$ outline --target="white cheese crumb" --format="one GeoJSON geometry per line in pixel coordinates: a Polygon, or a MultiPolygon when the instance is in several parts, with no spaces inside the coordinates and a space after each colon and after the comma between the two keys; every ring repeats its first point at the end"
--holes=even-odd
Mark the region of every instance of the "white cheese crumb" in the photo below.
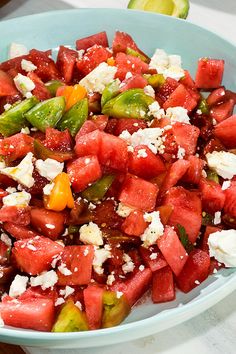
{"type": "Polygon", "coordinates": [[[80,311],[82,311],[82,305],[80,301],[76,301],[75,304],[76,307],[79,308],[80,311]]]}
{"type": "Polygon", "coordinates": [[[145,221],[150,223],[149,225],[141,236],[141,240],[143,241],[143,246],[147,248],[152,245],[155,244],[158,238],[163,235],[164,231],[164,227],[160,219],[160,215],[159,211],[155,211],[151,213],[145,213],[144,215],[144,219],[145,221]]]}
{"type": "Polygon", "coordinates": [[[0,238],[3,243],[4,243],[9,247],[11,247],[12,243],[11,239],[10,238],[6,233],[2,233],[0,238]]]}
{"type": "Polygon", "coordinates": [[[59,294],[65,297],[63,298],[66,298],[72,294],[74,293],[75,289],[69,286],[66,286],[65,289],[61,289],[59,293],[61,293],[59,294]]]}
{"type": "Polygon", "coordinates": [[[125,218],[134,210],[135,210],[135,209],[126,205],[121,202],[120,202],[116,211],[117,214],[122,217],[125,218]]]}
{"type": "Polygon", "coordinates": [[[156,101],[153,102],[153,103],[148,106],[149,110],[148,114],[149,116],[153,116],[155,118],[160,119],[165,117],[165,113],[164,109],[161,109],[159,103],[156,101]]]}
{"type": "Polygon", "coordinates": [[[148,156],[146,150],[144,149],[140,149],[139,151],[138,149],[137,157],[140,158],[146,158],[148,156]]]}
{"type": "Polygon", "coordinates": [[[28,50],[26,46],[22,44],[16,43],[12,42],[14,43],[11,43],[9,50],[8,57],[9,55],[9,59],[11,59],[21,56],[26,55],[28,52],[28,50]]]}
{"type": "Polygon", "coordinates": [[[3,106],[3,107],[5,111],[9,110],[12,106],[11,104],[7,103],[3,106]]]}
{"type": "Polygon", "coordinates": [[[115,280],[115,278],[114,274],[109,274],[107,278],[107,280],[106,284],[110,286],[112,285],[115,280]]]}
{"type": "Polygon", "coordinates": [[[55,225],[51,224],[45,224],[46,228],[51,229],[55,229],[55,225]]]}
{"type": "Polygon", "coordinates": [[[232,179],[233,176],[236,175],[236,155],[232,153],[223,151],[217,152],[219,151],[214,151],[214,152],[206,154],[207,163],[209,167],[213,170],[220,176],[226,179],[232,179]]]}
{"type": "Polygon", "coordinates": [[[96,209],[96,205],[91,202],[90,202],[88,206],[88,209],[91,210],[95,210],[96,209]]]}
{"type": "Polygon", "coordinates": [[[60,267],[59,265],[58,268],[59,272],[64,275],[67,276],[71,275],[73,273],[67,268],[65,263],[61,263],[60,267]]]}
{"type": "Polygon", "coordinates": [[[127,72],[125,78],[127,80],[133,77],[132,73],[131,72],[127,72]]]}
{"type": "Polygon", "coordinates": [[[29,279],[28,278],[27,276],[16,275],[12,283],[11,284],[9,292],[9,296],[14,297],[20,296],[22,294],[26,291],[27,284],[29,279]]]}
{"type": "Polygon", "coordinates": [[[40,159],[38,160],[36,160],[36,168],[41,176],[51,181],[52,180],[59,174],[63,171],[64,165],[63,161],[62,163],[61,163],[53,159],[47,158],[49,159],[44,160],[44,161],[40,159]]]}
{"type": "Polygon", "coordinates": [[[207,174],[205,170],[202,170],[202,176],[205,178],[207,178],[207,174]]]}
{"type": "Polygon", "coordinates": [[[156,49],[155,53],[154,54],[151,59],[149,66],[150,69],[156,69],[159,74],[163,74],[164,78],[170,77],[176,79],[177,81],[181,79],[180,78],[184,77],[184,71],[181,67],[181,57],[177,55],[169,55],[162,49],[156,49]]]}
{"type": "Polygon", "coordinates": [[[23,207],[28,206],[32,195],[24,191],[21,192],[16,192],[8,195],[2,198],[3,205],[8,206],[21,206],[23,207]]]}
{"type": "Polygon", "coordinates": [[[57,273],[53,270],[49,270],[51,271],[41,273],[39,276],[30,278],[30,283],[32,287],[39,286],[41,286],[43,290],[48,289],[46,288],[51,288],[57,283],[58,279],[57,273]]]}
{"type": "Polygon", "coordinates": [[[201,284],[200,283],[200,281],[196,280],[193,282],[197,285],[201,284]]]}
{"type": "Polygon", "coordinates": [[[86,225],[86,224],[81,227],[80,228],[79,233],[80,231],[80,241],[81,241],[86,244],[90,244],[98,246],[103,245],[103,240],[102,233],[100,229],[97,224],[96,224],[92,222],[88,222],[90,223],[86,225]]]}
{"type": "Polygon", "coordinates": [[[118,299],[122,297],[123,296],[123,292],[117,291],[116,292],[116,296],[118,299]]]}
{"type": "Polygon", "coordinates": [[[16,181],[21,184],[29,188],[33,186],[34,182],[34,177],[33,179],[32,174],[34,169],[33,160],[33,155],[30,151],[20,163],[20,164],[14,167],[7,167],[0,170],[1,173],[8,176],[16,181]]]}
{"type": "Polygon", "coordinates": [[[221,211],[217,211],[219,212],[215,212],[214,217],[213,224],[216,225],[220,224],[221,222],[221,211]]]}
{"type": "Polygon", "coordinates": [[[100,64],[92,71],[79,82],[79,84],[85,88],[88,92],[95,92],[102,93],[106,86],[114,80],[115,75],[117,71],[117,67],[113,66],[110,66],[106,63],[104,62],[100,64]]]}
{"type": "Polygon", "coordinates": [[[185,149],[179,146],[178,148],[177,157],[179,159],[183,159],[185,155],[185,149]]]}
{"type": "Polygon", "coordinates": [[[231,182],[230,180],[227,180],[223,182],[222,186],[222,190],[226,190],[226,189],[230,188],[231,182]]]}
{"type": "Polygon", "coordinates": [[[184,108],[179,106],[175,107],[171,107],[167,108],[166,113],[166,117],[171,119],[171,123],[179,122],[187,124],[190,124],[190,119],[187,113],[189,112],[184,108]]]}
{"type": "Polygon", "coordinates": [[[158,254],[157,253],[153,253],[150,255],[150,259],[153,260],[157,259],[158,254]]]}
{"type": "Polygon", "coordinates": [[[133,272],[135,266],[131,258],[128,254],[124,253],[123,258],[124,262],[126,262],[122,265],[122,269],[125,274],[131,272],[133,272]]]}
{"type": "Polygon", "coordinates": [[[35,87],[35,85],[33,81],[28,77],[19,73],[18,73],[16,77],[13,78],[16,87],[22,94],[25,98],[27,93],[32,91],[35,87]]]}
{"type": "Polygon", "coordinates": [[[21,63],[21,67],[24,71],[29,72],[31,72],[37,69],[37,68],[31,61],[24,59],[22,59],[21,63]]]}
{"type": "Polygon", "coordinates": [[[21,129],[21,133],[29,135],[27,134],[30,134],[30,131],[28,127],[24,127],[21,129]]]}
{"type": "Polygon", "coordinates": [[[215,232],[209,235],[208,241],[209,249],[210,256],[215,258],[218,262],[222,263],[227,267],[236,267],[236,230],[232,229],[228,230],[223,230],[215,232]]]}
{"type": "Polygon", "coordinates": [[[103,263],[109,258],[111,257],[111,251],[104,248],[100,248],[102,249],[96,249],[95,251],[93,263],[93,267],[95,272],[100,275],[103,274],[104,270],[102,267],[103,263]]]}
{"type": "Polygon", "coordinates": [[[55,306],[59,306],[64,303],[65,303],[65,300],[61,297],[57,298],[57,299],[55,303],[55,306]]]}
{"type": "Polygon", "coordinates": [[[54,258],[53,259],[51,263],[52,268],[56,268],[56,266],[57,262],[61,260],[61,256],[60,255],[56,255],[52,257],[54,258]]]}
{"type": "Polygon", "coordinates": [[[151,98],[155,98],[155,91],[151,85],[148,85],[144,87],[144,93],[147,95],[153,97],[151,98]]]}
{"type": "Polygon", "coordinates": [[[8,192],[10,194],[17,192],[17,189],[14,187],[8,187],[7,189],[6,187],[6,192],[8,192]]]}
{"type": "Polygon", "coordinates": [[[50,195],[52,190],[53,190],[53,189],[55,185],[53,182],[51,183],[50,183],[46,185],[45,186],[43,189],[44,196],[45,195],[50,195]]]}
{"type": "Polygon", "coordinates": [[[139,268],[140,271],[142,271],[146,268],[145,267],[144,265],[140,265],[139,268]]]}

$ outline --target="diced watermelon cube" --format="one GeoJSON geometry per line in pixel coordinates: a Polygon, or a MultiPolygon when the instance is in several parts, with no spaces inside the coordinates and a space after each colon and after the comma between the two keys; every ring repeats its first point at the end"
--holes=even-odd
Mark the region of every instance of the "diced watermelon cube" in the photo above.
{"type": "Polygon", "coordinates": [[[129,235],[134,236],[138,236],[142,235],[147,227],[147,223],[145,221],[143,216],[143,212],[142,212],[138,210],[134,210],[136,211],[132,211],[126,218],[121,227],[123,232],[124,232],[129,235]]]}
{"type": "Polygon", "coordinates": [[[5,222],[3,225],[3,229],[10,234],[13,238],[18,239],[22,239],[31,238],[39,235],[38,233],[32,230],[28,227],[14,224],[13,222],[5,222]]]}
{"type": "MultiPolygon", "coordinates": [[[[22,60],[24,59],[29,60],[28,55],[21,55],[23,56],[16,57],[8,60],[1,63],[0,64],[0,70],[2,70],[6,72],[13,70],[16,72],[14,73],[20,73],[25,74],[25,71],[22,69],[21,64],[22,60]]],[[[16,76],[15,74],[14,76],[16,76]]]]}
{"type": "Polygon", "coordinates": [[[70,133],[68,129],[61,131],[58,130],[50,127],[46,128],[45,136],[45,140],[43,141],[44,147],[45,145],[48,149],[65,152],[66,151],[71,151],[73,147],[73,141],[70,133]]]}
{"type": "Polygon", "coordinates": [[[210,256],[205,252],[199,249],[195,249],[197,250],[192,251],[189,256],[187,261],[182,271],[177,278],[177,284],[180,290],[186,293],[190,291],[197,286],[207,278],[209,274],[210,260],[210,256]]]}
{"type": "MultiPolygon", "coordinates": [[[[88,124],[85,125],[87,126],[83,128],[83,125],[81,129],[84,130],[86,127],[86,132],[84,133],[79,131],[77,134],[75,140],[76,138],[75,152],[77,156],[96,155],[98,155],[99,150],[101,143],[102,136],[99,130],[98,129],[87,132],[88,129],[92,128],[91,124],[90,126],[89,124],[89,128],[88,128],[88,124]]],[[[84,122],[86,123],[90,122],[88,121],[89,122],[84,122]]],[[[93,121],[92,124],[94,124],[93,121]]]]}
{"type": "Polygon", "coordinates": [[[225,201],[225,195],[223,190],[222,192],[221,186],[217,183],[215,181],[204,179],[206,178],[201,178],[199,185],[199,188],[201,192],[202,196],[202,204],[203,210],[211,214],[212,214],[223,209],[225,201]]]}
{"type": "Polygon", "coordinates": [[[198,66],[196,74],[196,79],[195,79],[197,87],[203,89],[211,89],[218,88],[221,84],[224,71],[224,60],[214,59],[205,58],[201,58],[198,62],[198,66]]]}
{"type": "Polygon", "coordinates": [[[151,211],[155,208],[158,191],[158,187],[152,183],[132,175],[127,175],[122,187],[119,197],[119,200],[123,203],[132,207],[135,207],[144,211],[151,211]]]}
{"type": "Polygon", "coordinates": [[[187,260],[188,256],[185,249],[182,244],[177,234],[170,226],[166,226],[165,229],[163,236],[162,236],[157,240],[157,244],[165,259],[171,268],[175,275],[179,275],[185,264],[187,260]]]}
{"type": "Polygon", "coordinates": [[[25,155],[29,152],[33,152],[33,145],[34,139],[30,136],[26,134],[20,133],[18,133],[8,137],[0,140],[0,155],[7,157],[10,161],[12,161],[25,157],[25,155]]]}
{"type": "Polygon", "coordinates": [[[112,134],[118,136],[125,130],[126,130],[131,134],[132,134],[140,129],[148,128],[147,127],[147,123],[144,121],[140,119],[124,118],[120,118],[122,119],[113,119],[113,120],[115,124],[112,134]]]}
{"type": "Polygon", "coordinates": [[[58,51],[57,60],[56,64],[60,72],[66,83],[70,83],[72,81],[73,73],[76,61],[78,57],[78,52],[76,52],[76,51],[63,46],[60,46],[58,51]]]}
{"type": "Polygon", "coordinates": [[[207,98],[207,103],[210,107],[223,102],[225,100],[226,92],[224,87],[222,86],[212,91],[207,98]]]}
{"type": "Polygon", "coordinates": [[[192,96],[189,92],[187,88],[182,84],[179,84],[177,88],[171,93],[168,99],[164,102],[163,107],[165,109],[169,108],[170,107],[175,107],[180,106],[188,110],[188,111],[192,111],[197,105],[197,102],[192,96]]]}
{"type": "Polygon", "coordinates": [[[127,167],[128,160],[128,156],[127,143],[122,139],[106,133],[102,132],[100,132],[101,136],[101,141],[100,148],[98,154],[98,158],[101,164],[116,170],[121,171],[126,171],[127,167]]]}
{"type": "Polygon", "coordinates": [[[65,227],[64,222],[65,224],[65,216],[64,214],[60,212],[56,212],[51,210],[47,210],[43,208],[31,208],[31,224],[35,230],[36,230],[41,234],[53,240],[56,240],[64,231],[65,227]]]}
{"type": "Polygon", "coordinates": [[[28,56],[29,60],[38,68],[34,71],[43,82],[47,82],[47,81],[56,79],[60,79],[60,74],[58,70],[54,61],[49,57],[50,53],[51,52],[46,52],[37,50],[35,49],[31,49],[28,56]]]}
{"type": "Polygon", "coordinates": [[[14,206],[10,206],[4,205],[0,210],[0,222],[10,222],[14,221],[14,223],[22,226],[26,226],[30,224],[30,208],[28,207],[14,206]]]}
{"type": "Polygon", "coordinates": [[[236,115],[234,115],[216,125],[215,129],[214,130],[214,135],[228,148],[236,148],[236,115]]]}
{"type": "Polygon", "coordinates": [[[94,256],[94,249],[93,245],[77,245],[75,246],[67,246],[65,247],[61,256],[61,263],[59,267],[57,272],[58,278],[58,285],[84,285],[89,284],[91,280],[92,268],[92,264],[94,256]],[[68,275],[63,274],[63,268],[68,270],[72,273],[68,275]]]}
{"type": "Polygon", "coordinates": [[[180,83],[176,80],[172,78],[167,77],[165,81],[160,87],[157,92],[157,97],[160,104],[162,105],[169,97],[175,90],[179,85],[180,83]]]}
{"type": "Polygon", "coordinates": [[[123,92],[130,89],[139,88],[143,89],[144,87],[148,85],[148,83],[146,79],[141,75],[133,75],[133,76],[129,78],[124,80],[121,85],[120,92],[123,92]]]}
{"type": "Polygon", "coordinates": [[[230,99],[218,105],[213,106],[210,111],[210,116],[218,122],[221,122],[230,117],[233,113],[235,103],[233,99],[230,99]]]}
{"type": "Polygon", "coordinates": [[[53,299],[47,298],[36,298],[22,299],[22,300],[9,297],[0,304],[0,308],[1,316],[5,324],[6,325],[20,328],[29,329],[40,331],[51,331],[55,318],[55,308],[53,299]]]}
{"type": "Polygon", "coordinates": [[[104,290],[102,287],[95,285],[88,285],[88,287],[84,289],[83,293],[84,297],[85,310],[90,330],[91,329],[98,329],[101,327],[103,308],[103,294],[104,290]]]}
{"type": "Polygon", "coordinates": [[[175,288],[174,284],[173,273],[170,267],[168,266],[154,272],[152,282],[152,301],[155,303],[161,303],[171,301],[175,299],[175,288]]]}
{"type": "Polygon", "coordinates": [[[150,179],[155,177],[162,173],[166,170],[165,166],[162,160],[159,156],[154,154],[147,146],[143,145],[138,145],[140,146],[135,147],[134,151],[129,157],[129,166],[128,168],[129,172],[142,178],[146,179],[150,179]]]}
{"type": "Polygon", "coordinates": [[[202,176],[202,173],[204,165],[204,161],[197,157],[198,156],[190,155],[188,158],[188,160],[190,164],[188,169],[185,175],[184,176],[183,180],[189,183],[196,184],[198,184],[202,176]]]}
{"type": "Polygon", "coordinates": [[[48,270],[51,266],[52,261],[54,256],[61,254],[64,248],[56,242],[42,236],[37,236],[35,237],[16,241],[12,249],[12,253],[16,261],[17,266],[25,272],[31,275],[36,275],[48,270]]]}
{"type": "Polygon", "coordinates": [[[163,205],[169,205],[173,207],[173,211],[169,219],[168,224],[177,227],[178,224],[182,225],[185,229],[190,241],[193,243],[195,243],[199,233],[201,227],[202,215],[202,211],[201,200],[196,192],[189,191],[182,187],[172,187],[166,195],[164,201],[163,205]]]}
{"type": "Polygon", "coordinates": [[[47,88],[43,82],[38,76],[38,75],[33,72],[29,72],[27,75],[34,83],[35,84],[35,88],[33,89],[32,94],[38,98],[38,99],[42,101],[47,99],[51,98],[51,95],[47,88]]]}
{"type": "Polygon", "coordinates": [[[114,291],[118,291],[123,293],[127,299],[131,307],[132,306],[141,298],[141,297],[148,289],[150,285],[152,277],[152,272],[149,268],[145,268],[143,271],[139,271],[134,274],[128,279],[124,281],[120,281],[115,283],[111,286],[111,290],[114,291]]]}
{"type": "Polygon", "coordinates": [[[226,213],[233,217],[236,217],[236,182],[233,182],[232,180],[230,187],[225,190],[225,200],[224,209],[225,213],[226,213]]]}
{"type": "Polygon", "coordinates": [[[146,248],[142,246],[139,247],[139,251],[142,259],[144,263],[147,267],[151,269],[152,272],[156,272],[156,271],[165,267],[168,265],[164,257],[156,245],[154,245],[147,248],[146,248]]]}
{"type": "Polygon", "coordinates": [[[110,51],[106,48],[100,45],[95,45],[89,48],[81,59],[78,59],[76,64],[79,71],[83,76],[86,76],[100,64],[103,62],[106,62],[108,58],[112,55],[110,51]]]}
{"type": "Polygon", "coordinates": [[[119,52],[123,52],[125,53],[127,48],[130,48],[136,51],[139,51],[138,47],[131,36],[128,34],[124,32],[118,31],[116,31],[113,41],[112,46],[113,53],[116,54],[119,52]]]}
{"type": "Polygon", "coordinates": [[[16,95],[18,92],[15,86],[12,78],[5,72],[1,70],[0,71],[0,96],[16,95]]]}
{"type": "Polygon", "coordinates": [[[79,50],[86,50],[91,47],[95,45],[99,45],[104,47],[108,47],[108,40],[107,35],[105,31],[101,32],[76,40],[76,49],[79,50]]]}
{"type": "Polygon", "coordinates": [[[67,172],[69,176],[73,190],[76,192],[79,192],[85,189],[89,184],[94,182],[99,179],[102,175],[101,167],[97,158],[98,157],[93,155],[89,155],[87,156],[81,157],[67,164],[67,172]]]}
{"type": "Polygon", "coordinates": [[[148,70],[148,64],[144,63],[140,58],[129,55],[127,55],[123,53],[118,53],[116,56],[116,62],[117,70],[116,75],[115,77],[120,79],[122,82],[125,78],[127,73],[129,72],[133,75],[140,75],[146,73],[148,70]]]}
{"type": "Polygon", "coordinates": [[[161,187],[161,193],[163,193],[163,194],[168,191],[171,187],[175,186],[182,177],[184,176],[188,169],[190,165],[189,161],[185,160],[178,160],[171,164],[171,165],[167,173],[164,181],[161,187]]]}
{"type": "Polygon", "coordinates": [[[174,124],[173,123],[172,131],[175,138],[176,143],[181,147],[185,149],[185,154],[187,155],[191,155],[195,154],[197,145],[198,138],[200,134],[200,132],[199,128],[193,125],[178,122],[174,124]]]}

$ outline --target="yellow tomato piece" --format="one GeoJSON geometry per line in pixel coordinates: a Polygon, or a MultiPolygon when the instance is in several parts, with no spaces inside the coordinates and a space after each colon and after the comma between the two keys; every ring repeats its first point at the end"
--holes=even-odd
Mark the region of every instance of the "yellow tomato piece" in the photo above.
{"type": "Polygon", "coordinates": [[[61,172],[53,181],[54,185],[52,190],[49,196],[44,196],[44,204],[46,209],[48,209],[56,211],[61,211],[65,209],[66,207],[71,208],[75,207],[74,206],[74,201],[70,185],[70,183],[68,175],[64,172],[61,172]]]}
{"type": "Polygon", "coordinates": [[[80,100],[86,97],[87,93],[86,89],[82,86],[78,84],[77,84],[73,86],[73,89],[67,101],[67,98],[66,101],[66,110],[70,109],[72,106],[80,100]]]}
{"type": "Polygon", "coordinates": [[[107,64],[110,66],[115,66],[116,63],[114,58],[112,57],[111,57],[107,59],[107,64]]]}

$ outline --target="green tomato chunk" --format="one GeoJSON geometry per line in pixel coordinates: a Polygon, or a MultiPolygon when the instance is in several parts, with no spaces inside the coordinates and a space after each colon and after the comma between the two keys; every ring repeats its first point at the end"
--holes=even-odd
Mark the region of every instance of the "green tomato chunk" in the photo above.
{"type": "Polygon", "coordinates": [[[104,291],[103,298],[103,311],[102,324],[102,328],[107,328],[112,327],[118,325],[127,317],[130,312],[131,308],[126,299],[124,295],[118,298],[117,293],[110,291],[104,291]]]}

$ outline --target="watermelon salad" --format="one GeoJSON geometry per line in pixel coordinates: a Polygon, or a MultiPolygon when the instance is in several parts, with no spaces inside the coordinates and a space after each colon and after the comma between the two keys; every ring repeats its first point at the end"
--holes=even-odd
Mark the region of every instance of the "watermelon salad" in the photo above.
{"type": "Polygon", "coordinates": [[[142,52],[129,34],[117,30],[110,48],[105,31],[76,41],[75,49],[60,45],[56,60],[52,59],[51,50],[43,51],[35,49],[28,50],[24,45],[13,43],[10,48],[10,58],[0,64],[0,220],[1,224],[0,245],[0,289],[1,295],[0,312],[2,325],[41,331],[68,332],[100,329],[118,325],[126,318],[135,304],[148,291],[154,304],[175,300],[176,291],[189,292],[222,267],[236,267],[236,117],[233,112],[236,101],[236,94],[223,86],[224,62],[222,58],[199,58],[194,79],[181,65],[181,57],[158,48],[151,57],[142,52]]]}

